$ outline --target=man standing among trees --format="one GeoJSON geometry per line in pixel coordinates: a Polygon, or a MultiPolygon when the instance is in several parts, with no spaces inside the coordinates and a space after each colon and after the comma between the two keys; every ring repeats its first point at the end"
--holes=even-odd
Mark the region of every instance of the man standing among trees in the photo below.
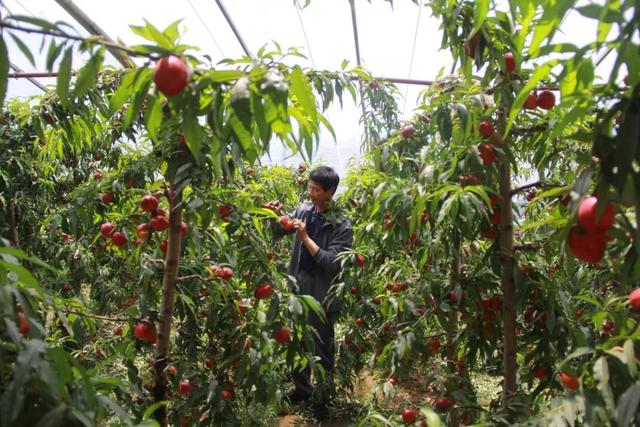
{"type": "MultiPolygon", "coordinates": [[[[339,176],[331,167],[317,167],[310,172],[308,187],[309,202],[305,202],[291,214],[291,223],[287,232],[282,225],[274,231],[274,237],[279,238],[286,234],[296,233],[288,273],[297,279],[293,291],[302,295],[310,295],[323,304],[326,315],[326,323],[311,311],[308,320],[309,324],[317,330],[318,335],[315,339],[315,351],[325,372],[324,381],[316,381],[315,390],[310,380],[311,372],[309,367],[293,372],[294,390],[287,396],[292,403],[304,401],[315,395],[314,414],[319,420],[326,419],[333,389],[333,376],[335,352],[334,338],[334,323],[338,317],[340,304],[336,302],[329,303],[326,299],[329,289],[341,272],[341,265],[338,255],[352,247],[353,237],[351,222],[335,205],[333,198],[339,183],[339,176]]],[[[278,201],[272,203],[278,211],[282,206],[278,201]]]]}

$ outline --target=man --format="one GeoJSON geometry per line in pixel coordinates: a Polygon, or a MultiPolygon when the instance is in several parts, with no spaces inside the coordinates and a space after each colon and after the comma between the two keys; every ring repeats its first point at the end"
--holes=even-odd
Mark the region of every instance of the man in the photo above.
{"type": "MultiPolygon", "coordinates": [[[[327,418],[331,394],[335,355],[334,336],[334,323],[338,317],[339,305],[325,300],[329,289],[340,273],[341,265],[337,255],[353,246],[353,234],[350,220],[335,207],[333,197],[339,183],[339,176],[331,167],[319,167],[310,172],[308,187],[308,194],[310,201],[299,206],[290,216],[292,220],[293,228],[289,233],[296,233],[289,270],[289,274],[296,278],[296,294],[310,295],[323,304],[326,315],[326,323],[310,311],[308,322],[317,330],[319,337],[315,338],[316,353],[326,373],[324,385],[317,381],[315,390],[310,380],[310,368],[294,372],[293,377],[295,389],[289,396],[289,400],[294,403],[309,399],[315,393],[314,411],[317,419],[327,418]]],[[[273,232],[277,239],[287,233],[281,226],[273,232]]],[[[274,202],[278,208],[281,204],[274,202]]]]}

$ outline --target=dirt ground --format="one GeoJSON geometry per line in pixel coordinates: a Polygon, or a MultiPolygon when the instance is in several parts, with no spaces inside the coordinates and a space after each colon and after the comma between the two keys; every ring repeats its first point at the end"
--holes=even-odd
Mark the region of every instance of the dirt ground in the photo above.
{"type": "MultiPolygon", "coordinates": [[[[410,379],[396,386],[396,393],[393,399],[387,401],[387,407],[391,408],[396,407],[407,401],[426,404],[430,403],[429,395],[432,391],[417,375],[414,379],[413,375],[410,379]]],[[[272,427],[347,427],[353,424],[351,419],[346,419],[342,416],[336,419],[331,419],[320,423],[314,422],[297,413],[293,413],[282,416],[273,422],[272,427]]],[[[363,402],[370,398],[376,383],[380,381],[375,379],[369,372],[363,371],[359,376],[359,380],[354,386],[353,398],[356,402],[363,402]]],[[[380,401],[384,400],[381,390],[377,395],[380,401]]]]}

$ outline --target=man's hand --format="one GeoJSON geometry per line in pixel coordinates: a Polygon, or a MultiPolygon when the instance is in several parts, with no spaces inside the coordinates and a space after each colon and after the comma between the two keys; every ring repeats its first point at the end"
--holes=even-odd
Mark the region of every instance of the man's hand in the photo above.
{"type": "Polygon", "coordinates": [[[297,233],[298,237],[309,252],[313,257],[320,249],[317,243],[312,240],[309,236],[306,229],[306,224],[302,221],[298,219],[294,219],[292,222],[293,226],[297,233]]]}
{"type": "Polygon", "coordinates": [[[306,224],[302,221],[298,219],[294,219],[292,222],[293,226],[297,233],[300,240],[304,242],[305,240],[310,238],[309,237],[306,228],[306,224]]]}

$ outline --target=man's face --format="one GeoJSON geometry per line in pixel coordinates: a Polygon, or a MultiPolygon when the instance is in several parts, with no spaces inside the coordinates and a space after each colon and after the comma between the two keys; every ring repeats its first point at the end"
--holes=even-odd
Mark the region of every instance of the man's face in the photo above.
{"type": "Polygon", "coordinates": [[[310,180],[308,184],[308,194],[310,199],[314,205],[322,209],[327,207],[327,206],[332,199],[333,195],[332,189],[324,190],[316,181],[310,180]]]}

